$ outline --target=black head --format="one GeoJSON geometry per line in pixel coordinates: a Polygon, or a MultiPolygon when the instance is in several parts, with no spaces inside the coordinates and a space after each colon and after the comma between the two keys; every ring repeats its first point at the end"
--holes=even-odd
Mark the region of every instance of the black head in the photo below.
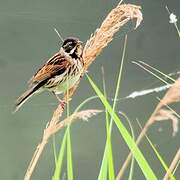
{"type": "Polygon", "coordinates": [[[71,57],[76,58],[81,57],[82,55],[83,48],[82,43],[79,39],[72,37],[68,37],[70,38],[65,39],[63,43],[62,47],[64,51],[64,52],[68,53],[71,57]]]}

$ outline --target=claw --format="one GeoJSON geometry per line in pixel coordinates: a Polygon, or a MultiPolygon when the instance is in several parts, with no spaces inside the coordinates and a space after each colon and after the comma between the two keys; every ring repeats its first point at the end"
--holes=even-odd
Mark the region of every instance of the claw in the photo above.
{"type": "Polygon", "coordinates": [[[66,102],[62,100],[61,100],[60,104],[63,110],[65,109],[66,102]]]}

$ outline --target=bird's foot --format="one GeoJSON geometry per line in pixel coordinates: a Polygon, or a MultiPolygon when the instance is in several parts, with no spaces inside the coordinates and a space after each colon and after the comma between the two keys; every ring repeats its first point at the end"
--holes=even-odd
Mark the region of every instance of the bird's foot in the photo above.
{"type": "Polygon", "coordinates": [[[61,99],[60,104],[63,110],[65,109],[66,102],[63,100],[62,101],[61,99]]]}
{"type": "Polygon", "coordinates": [[[62,101],[59,96],[53,91],[53,93],[59,102],[59,103],[64,111],[66,103],[63,99],[62,101]]]}

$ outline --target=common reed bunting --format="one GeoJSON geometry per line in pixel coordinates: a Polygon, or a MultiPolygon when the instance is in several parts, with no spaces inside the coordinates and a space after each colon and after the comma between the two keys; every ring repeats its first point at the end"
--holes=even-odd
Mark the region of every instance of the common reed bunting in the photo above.
{"type": "Polygon", "coordinates": [[[79,79],[80,78],[83,67],[83,61],[82,56],[83,48],[82,43],[79,39],[72,37],[70,37],[65,40],[64,41],[62,46],[59,51],[50,58],[34,75],[31,79],[30,82],[30,86],[28,90],[19,97],[16,101],[15,108],[15,112],[31,97],[35,94],[47,90],[55,94],[59,101],[63,103],[63,102],[58,96],[58,94],[64,93],[70,88],[74,86],[75,84],[79,79]]]}

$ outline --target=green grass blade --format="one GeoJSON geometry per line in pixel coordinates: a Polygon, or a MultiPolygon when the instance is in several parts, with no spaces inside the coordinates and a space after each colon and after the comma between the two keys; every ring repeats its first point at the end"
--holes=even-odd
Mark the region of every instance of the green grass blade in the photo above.
{"type": "Polygon", "coordinates": [[[151,74],[158,79],[163,82],[167,85],[169,85],[169,83],[162,78],[151,71],[138,62],[134,61],[132,61],[132,63],[137,65],[146,71],[151,74]]]}
{"type": "Polygon", "coordinates": [[[93,100],[98,98],[98,96],[92,96],[86,99],[78,105],[78,106],[73,113],[75,113],[79,111],[81,109],[82,109],[83,106],[87,103],[93,100]]]}
{"type": "MultiPolygon", "coordinates": [[[[71,125],[69,124],[66,130],[67,132],[67,174],[68,180],[73,180],[73,169],[72,154],[72,149],[71,140],[70,127],[71,125]]],[[[69,117],[70,113],[70,109],[69,100],[67,103],[67,117],[69,117]]],[[[67,89],[69,89],[69,80],[67,84],[67,89]]],[[[68,95],[69,97],[69,91],[67,91],[67,96],[69,99],[68,95]]]]}
{"type": "Polygon", "coordinates": [[[129,133],[125,127],[122,123],[120,119],[117,115],[113,110],[113,109],[109,103],[106,99],[103,94],[91,79],[88,75],[87,77],[91,85],[96,93],[99,97],[104,106],[105,106],[112,117],[115,123],[118,128],[118,129],[126,143],[140,167],[143,173],[146,178],[146,179],[151,180],[156,180],[157,178],[154,173],[153,171],[146,160],[138,147],[135,142],[132,138],[129,133]]]}
{"type": "Polygon", "coordinates": [[[108,168],[109,178],[111,180],[111,179],[113,180],[115,179],[114,174],[114,167],[113,163],[112,150],[111,140],[108,132],[107,137],[106,145],[105,147],[104,154],[101,166],[100,172],[98,178],[98,180],[106,180],[107,178],[107,170],[108,168]]]}
{"type": "MultiPolygon", "coordinates": [[[[98,180],[102,179],[100,180],[106,180],[107,178],[107,172],[108,160],[107,155],[104,159],[104,156],[101,164],[100,174],[99,172],[98,180]]],[[[107,154],[107,146],[105,146],[104,154],[107,154]]]]}
{"type": "MultiPolygon", "coordinates": [[[[67,130],[67,170],[68,180],[72,180],[74,179],[73,176],[73,168],[72,155],[72,151],[71,138],[70,129],[70,125],[68,126],[66,132],[67,130]]],[[[92,96],[94,97],[90,97],[85,100],[75,109],[74,113],[78,112],[86,103],[97,98],[97,96],[92,96]]],[[[69,105],[67,108],[67,114],[69,117],[69,105]]]]}
{"type": "MultiPolygon", "coordinates": [[[[107,162],[108,168],[108,172],[109,180],[114,180],[115,178],[114,166],[113,153],[112,146],[111,137],[108,142],[109,142],[108,158],[107,162]]],[[[106,134],[108,137],[109,127],[109,115],[107,110],[105,107],[105,111],[106,125],[106,134]]],[[[107,99],[106,87],[105,78],[104,70],[102,67],[102,77],[103,85],[104,95],[107,99]]],[[[105,167],[104,171],[105,171],[104,173],[106,177],[103,178],[107,179],[107,167],[105,167]]]]}
{"type": "Polygon", "coordinates": [[[110,139],[109,146],[108,161],[108,168],[109,180],[114,180],[115,179],[114,166],[113,154],[112,149],[112,144],[110,139]]]}
{"type": "Polygon", "coordinates": [[[142,61],[139,61],[140,63],[150,68],[156,72],[162,75],[166,78],[172,81],[173,82],[175,82],[175,79],[174,79],[170,76],[166,74],[154,67],[150,65],[149,64],[142,61]]]}
{"type": "MultiPolygon", "coordinates": [[[[102,66],[102,77],[103,87],[104,95],[107,99],[106,85],[105,80],[105,76],[104,69],[102,66]]],[[[105,113],[106,123],[106,132],[108,135],[109,127],[109,115],[107,109],[105,109],[105,113]]]]}
{"type": "Polygon", "coordinates": [[[68,180],[73,180],[73,169],[72,154],[72,150],[71,141],[70,126],[68,126],[67,129],[67,172],[68,180]]]}
{"type": "MultiPolygon", "coordinates": [[[[107,135],[107,139],[105,147],[105,149],[102,162],[100,172],[98,178],[98,180],[106,180],[106,175],[103,174],[106,173],[107,170],[106,170],[108,166],[108,162],[107,158],[110,156],[107,154],[111,153],[112,149],[111,147],[110,149],[111,143],[111,133],[113,124],[113,120],[111,115],[111,118],[110,123],[107,135]]],[[[123,50],[122,58],[119,71],[118,78],[116,86],[116,89],[114,98],[113,107],[113,111],[115,111],[116,103],[117,101],[116,100],[118,96],[119,92],[121,79],[123,66],[124,64],[124,59],[126,50],[127,40],[127,36],[126,34],[125,38],[123,50]]],[[[113,177],[112,177],[112,180],[115,178],[113,177]]]]}
{"type": "MultiPolygon", "coordinates": [[[[62,164],[65,150],[66,145],[66,141],[68,144],[68,140],[67,135],[68,134],[67,129],[66,129],[62,142],[61,147],[59,151],[58,158],[57,157],[54,159],[58,159],[54,161],[56,161],[55,173],[54,171],[54,173],[53,180],[59,180],[59,179],[61,175],[62,164]]],[[[91,97],[90,97],[85,100],[75,109],[74,113],[79,111],[84,105],[92,100],[99,98],[97,96],[93,96],[91,97]]],[[[54,150],[54,154],[56,154],[55,149],[54,150]]],[[[71,142],[70,143],[71,145],[71,142]]]]}
{"type": "Polygon", "coordinates": [[[168,167],[163,159],[160,154],[155,147],[151,141],[146,134],[146,139],[147,139],[151,147],[155,153],[160,162],[166,171],[167,172],[168,172],[170,179],[171,180],[176,180],[174,176],[173,176],[171,172],[168,171],[169,168],[168,167]]]}
{"type": "Polygon", "coordinates": [[[67,138],[67,131],[66,131],[63,138],[59,153],[56,165],[54,174],[53,179],[54,180],[59,180],[59,179],[61,175],[62,164],[65,150],[67,138]]]}
{"type": "MultiPolygon", "coordinates": [[[[122,112],[119,114],[122,114],[125,118],[127,121],[131,131],[131,134],[134,141],[135,139],[135,134],[130,120],[126,114],[122,112]]],[[[132,157],[130,168],[128,180],[133,180],[134,165],[134,157],[132,157]]]]}

